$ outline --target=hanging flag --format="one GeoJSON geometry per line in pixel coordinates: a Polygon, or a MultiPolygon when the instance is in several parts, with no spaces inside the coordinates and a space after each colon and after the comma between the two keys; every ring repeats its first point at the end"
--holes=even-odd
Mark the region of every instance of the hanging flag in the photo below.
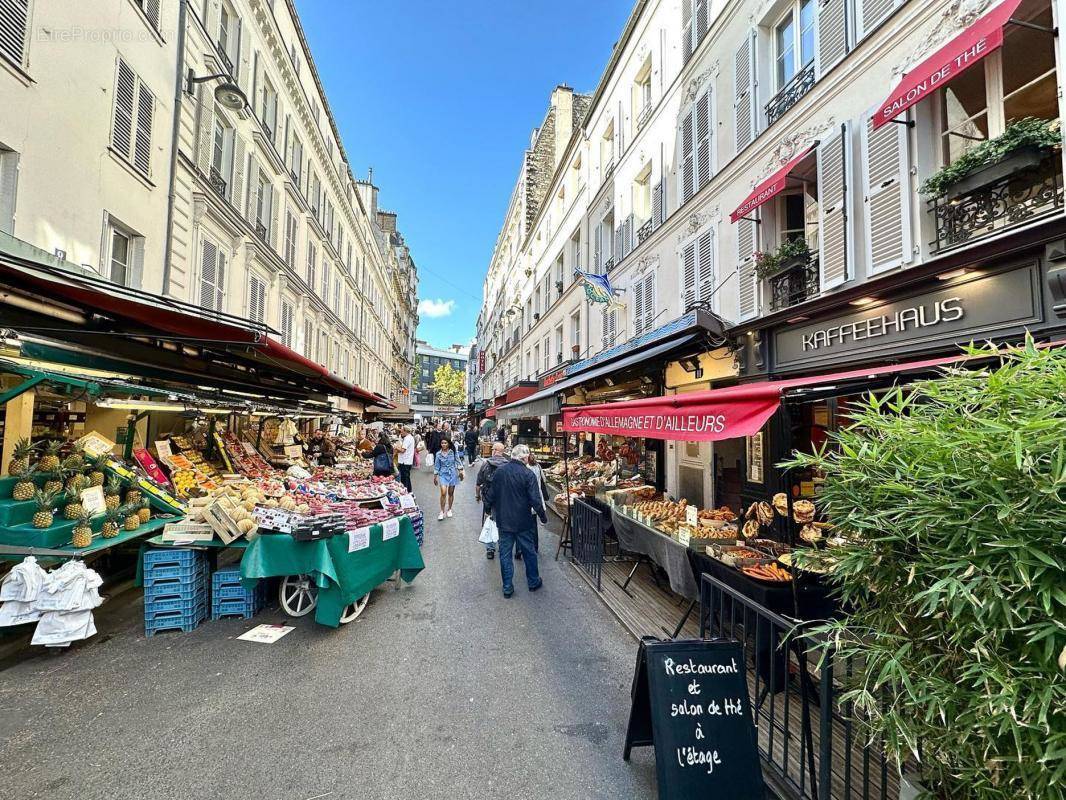
{"type": "Polygon", "coordinates": [[[607,274],[598,274],[590,273],[575,269],[575,275],[584,282],[586,295],[590,302],[597,303],[606,303],[608,308],[625,309],[625,304],[615,299],[616,295],[621,294],[622,290],[614,289],[607,274]]]}

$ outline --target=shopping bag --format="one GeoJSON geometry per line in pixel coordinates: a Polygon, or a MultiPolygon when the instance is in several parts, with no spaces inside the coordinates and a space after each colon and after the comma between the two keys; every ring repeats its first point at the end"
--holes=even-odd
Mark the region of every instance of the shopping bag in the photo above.
{"type": "Polygon", "coordinates": [[[427,456],[426,463],[427,467],[431,470],[434,466],[434,456],[432,452],[429,452],[427,456]]]}
{"type": "Polygon", "coordinates": [[[413,460],[413,468],[419,468],[421,464],[421,459],[420,452],[416,449],[414,453],[413,460]]]}
{"type": "Polygon", "coordinates": [[[489,544],[498,542],[499,538],[497,527],[492,517],[486,517],[479,539],[480,543],[489,544]]]}

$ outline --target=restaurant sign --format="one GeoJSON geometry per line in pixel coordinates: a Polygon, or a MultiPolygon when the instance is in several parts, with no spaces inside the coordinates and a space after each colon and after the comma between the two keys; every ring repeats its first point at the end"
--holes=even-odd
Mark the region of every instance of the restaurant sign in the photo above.
{"type": "Polygon", "coordinates": [[[781,330],[775,336],[774,360],[777,369],[825,361],[839,361],[842,356],[851,357],[892,350],[893,354],[931,342],[964,344],[1004,329],[1039,322],[1041,318],[1038,277],[1034,265],[1026,268],[995,274],[978,274],[971,280],[898,301],[867,307],[849,314],[814,323],[781,330]]]}
{"type": "Polygon", "coordinates": [[[566,376],[569,363],[568,361],[567,364],[545,374],[540,377],[540,387],[545,388],[550,387],[566,376]]]}

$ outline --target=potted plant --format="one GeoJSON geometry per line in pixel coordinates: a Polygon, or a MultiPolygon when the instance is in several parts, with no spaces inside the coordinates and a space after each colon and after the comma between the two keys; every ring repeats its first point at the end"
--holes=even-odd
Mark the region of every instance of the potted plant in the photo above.
{"type": "Polygon", "coordinates": [[[878,738],[897,765],[916,765],[926,800],[1040,800],[1062,796],[1062,754],[1066,745],[1066,635],[1062,576],[1066,573],[1066,496],[1062,388],[1066,383],[1066,349],[1036,347],[1030,338],[1022,348],[1000,351],[969,348],[970,355],[995,356],[998,362],[975,370],[960,370],[849,405],[850,425],[832,434],[828,445],[812,455],[795,454],[786,466],[825,471],[820,507],[834,526],[834,569],[827,578],[849,612],[845,618],[819,624],[809,631],[812,645],[833,652],[841,687],[836,700],[865,736],[878,738]]]}
{"type": "Polygon", "coordinates": [[[953,199],[999,181],[1006,177],[1038,167],[1050,151],[1061,147],[1062,135],[1059,120],[1044,120],[1028,117],[1010,124],[1001,135],[978,144],[950,164],[945,166],[924,181],[918,190],[921,194],[932,199],[953,199]]]}
{"type": "Polygon", "coordinates": [[[756,274],[760,280],[769,279],[798,266],[804,266],[810,262],[812,253],[805,239],[799,237],[785,241],[774,251],[760,251],[755,253],[754,257],[756,274]]]}

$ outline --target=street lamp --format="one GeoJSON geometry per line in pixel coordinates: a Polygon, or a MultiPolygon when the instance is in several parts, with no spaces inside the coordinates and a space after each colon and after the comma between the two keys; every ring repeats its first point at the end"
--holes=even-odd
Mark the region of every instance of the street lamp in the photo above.
{"type": "Polygon", "coordinates": [[[194,85],[214,80],[223,80],[214,89],[214,96],[218,103],[229,110],[240,111],[248,105],[246,94],[233,81],[230,75],[226,73],[221,73],[200,77],[195,76],[195,71],[190,66],[187,76],[187,93],[192,94],[194,85]]]}

